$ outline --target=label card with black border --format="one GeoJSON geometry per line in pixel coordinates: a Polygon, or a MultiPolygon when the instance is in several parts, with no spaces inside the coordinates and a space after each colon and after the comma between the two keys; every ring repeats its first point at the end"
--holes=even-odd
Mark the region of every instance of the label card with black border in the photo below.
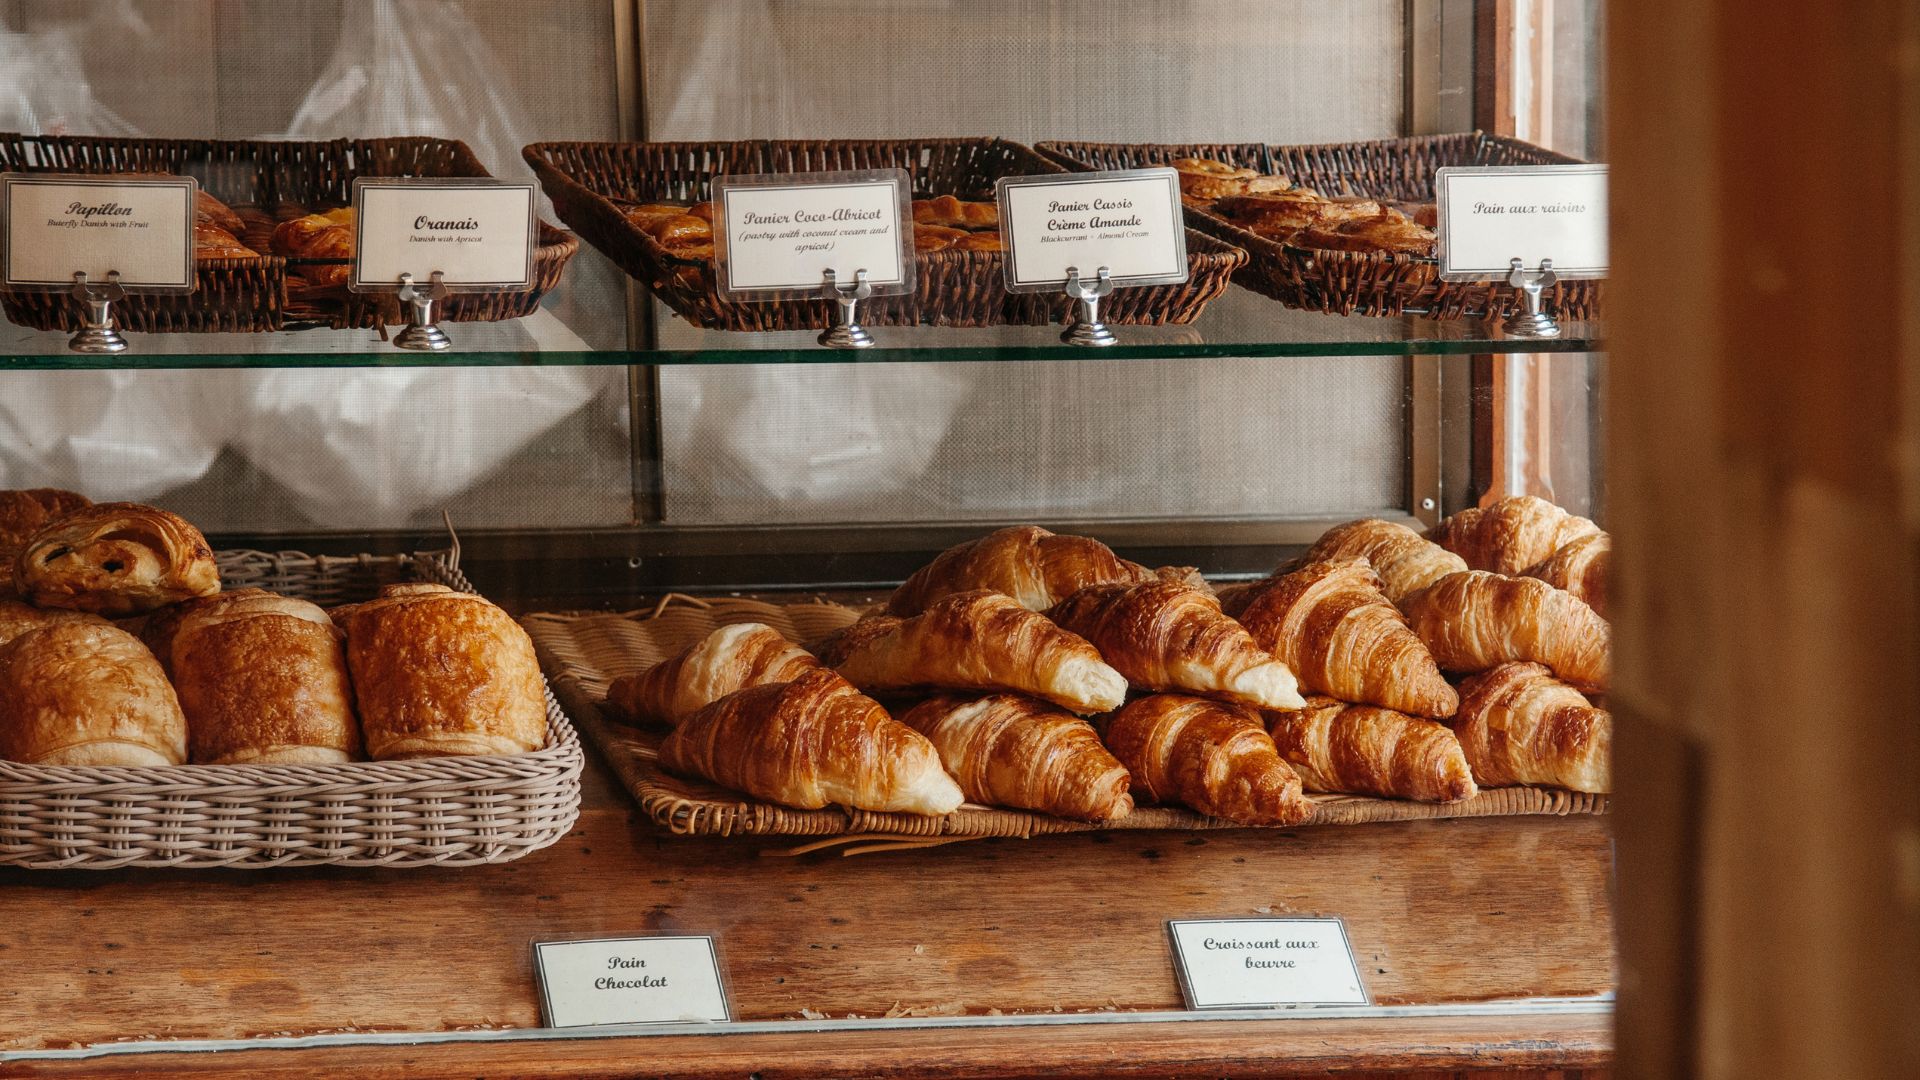
{"type": "Polygon", "coordinates": [[[1168,927],[1181,987],[1190,1009],[1339,1006],[1370,1004],[1343,922],[1337,918],[1277,918],[1169,920],[1168,927]]]}
{"type": "Polygon", "coordinates": [[[1525,270],[1538,270],[1543,259],[1551,259],[1554,274],[1561,279],[1601,278],[1608,273],[1608,167],[1601,164],[1532,166],[1448,167],[1436,171],[1439,270],[1444,280],[1505,279],[1511,271],[1511,260],[1519,257],[1525,270]]]}
{"type": "Polygon", "coordinates": [[[92,283],[101,284],[117,271],[121,288],[129,292],[190,292],[194,287],[194,227],[198,181],[187,176],[134,178],[35,173],[0,173],[0,229],[4,229],[4,250],[0,252],[0,278],[8,287],[32,289],[71,288],[76,272],[84,272],[92,283]]]}
{"type": "Polygon", "coordinates": [[[1188,278],[1184,218],[1177,172],[1169,167],[1073,174],[1001,177],[996,186],[1003,242],[1006,287],[1013,292],[1059,291],[1073,267],[1084,281],[1094,281],[1100,267],[1107,267],[1115,287],[1182,282],[1188,278]]]}
{"type": "Polygon", "coordinates": [[[911,179],[903,169],[783,174],[734,174],[713,178],[715,260],[720,293],[735,300],[767,300],[820,293],[827,270],[833,270],[836,286],[851,288],[862,269],[873,295],[905,294],[913,291],[915,265],[911,224],[911,179]]]}
{"type": "Polygon", "coordinates": [[[391,291],[407,273],[424,285],[437,270],[449,291],[521,291],[532,286],[535,269],[537,187],[533,184],[481,178],[357,178],[353,184],[356,238],[351,290],[358,292],[391,291]]]}
{"type": "Polygon", "coordinates": [[[533,945],[545,1022],[555,1028],[618,1024],[727,1022],[731,1019],[713,937],[702,935],[654,936],[538,942],[533,945]]]}

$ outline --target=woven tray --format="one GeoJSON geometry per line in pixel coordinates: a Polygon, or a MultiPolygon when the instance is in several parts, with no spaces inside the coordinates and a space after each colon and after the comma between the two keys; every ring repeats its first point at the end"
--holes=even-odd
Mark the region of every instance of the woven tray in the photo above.
{"type": "MultiPolygon", "coordinates": [[[[1580,163],[1578,159],[1510,138],[1474,132],[1359,142],[1291,146],[1250,143],[1123,144],[1063,141],[1040,142],[1036,149],[1054,161],[1080,171],[1156,166],[1184,157],[1208,158],[1287,177],[1323,193],[1411,201],[1433,201],[1435,171],[1441,167],[1580,163]]],[[[1306,248],[1255,234],[1207,211],[1188,208],[1188,220],[1194,227],[1248,251],[1250,263],[1233,277],[1237,283],[1294,307],[1346,315],[1420,315],[1435,319],[1506,317],[1515,307],[1514,291],[1502,282],[1442,282],[1435,257],[1306,248]]],[[[1597,317],[1602,286],[1598,280],[1562,281],[1545,292],[1546,309],[1562,319],[1585,320],[1597,317]]]]}
{"type": "MultiPolygon", "coordinates": [[[[994,138],[951,139],[630,143],[535,143],[522,150],[563,220],[690,323],[709,329],[760,331],[820,329],[831,324],[834,304],[823,298],[732,303],[719,295],[712,262],[674,254],[625,218],[614,200],[634,203],[707,200],[714,175],[902,168],[910,175],[916,199],[944,193],[971,200],[992,200],[998,177],[1065,171],[1024,145],[994,138]]],[[[863,325],[934,325],[938,326],[1043,325],[1068,319],[1072,302],[1062,293],[1007,293],[1001,252],[946,250],[917,254],[914,293],[869,299],[862,308],[863,325]]],[[[1102,319],[1111,324],[1190,324],[1247,260],[1244,251],[1188,229],[1189,280],[1183,283],[1116,290],[1101,303],[1102,319]]]]}
{"type": "MultiPolygon", "coordinates": [[[[702,600],[671,596],[656,609],[622,614],[594,613],[533,614],[523,618],[557,695],[650,818],[676,834],[833,836],[882,834],[909,837],[1017,837],[1108,829],[1165,829],[1198,830],[1246,827],[1181,809],[1146,806],[1115,822],[1097,826],[1026,811],[969,805],[942,817],[829,809],[806,811],[743,800],[738,793],[663,773],[656,760],[662,733],[632,728],[604,717],[599,706],[612,679],[648,668],[725,624],[746,621],[766,622],[796,642],[820,637],[857,619],[858,611],[826,602],[777,605],[738,599],[702,600]]],[[[1517,787],[1485,790],[1474,798],[1447,805],[1335,795],[1314,795],[1316,825],[1346,825],[1380,821],[1540,814],[1605,813],[1607,797],[1546,789],[1517,787]]]]}
{"type": "MultiPolygon", "coordinates": [[[[418,137],[310,142],[148,139],[0,134],[0,171],[102,173],[140,172],[190,175],[244,218],[248,246],[264,252],[276,221],[317,209],[350,205],[352,180],[359,176],[480,177],[490,175],[466,145],[459,141],[418,137]]],[[[386,294],[353,294],[343,287],[318,288],[287,272],[290,267],[345,265],[345,259],[291,259],[263,254],[257,258],[206,260],[196,267],[196,290],[191,294],[135,295],[113,305],[116,323],[122,330],[144,332],[264,332],[304,326],[364,328],[405,323],[398,300],[386,294]]],[[[533,287],[526,292],[456,294],[436,304],[438,322],[493,321],[529,316],[559,279],[580,241],[541,221],[533,287]]],[[[38,330],[78,331],[78,308],[65,292],[0,291],[0,305],[11,322],[38,330]]]]}
{"type": "MultiPolygon", "coordinates": [[[[0,762],[0,864],[40,869],[109,869],[123,866],[249,868],[327,864],[400,867],[507,862],[549,845],[569,831],[578,815],[583,752],[573,729],[549,691],[547,746],[528,754],[310,766],[49,767],[0,762]]],[[[422,579],[471,593],[472,585],[446,553],[389,556],[317,557],[296,553],[232,551],[217,555],[226,588],[259,587],[329,605],[369,598],[386,583],[422,579]]]]}

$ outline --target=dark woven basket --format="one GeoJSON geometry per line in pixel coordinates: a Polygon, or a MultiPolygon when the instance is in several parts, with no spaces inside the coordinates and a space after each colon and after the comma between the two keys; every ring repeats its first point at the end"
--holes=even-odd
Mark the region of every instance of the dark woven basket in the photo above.
{"type": "MultiPolygon", "coordinates": [[[[1370,141],[1290,146],[1250,143],[1128,144],[1052,141],[1037,144],[1038,151],[1072,169],[1093,170],[1150,167],[1185,157],[1209,158],[1267,173],[1283,174],[1322,193],[1408,201],[1433,201],[1435,171],[1441,167],[1581,163],[1577,159],[1511,138],[1474,132],[1370,141]]],[[[1515,309],[1514,291],[1502,282],[1443,282],[1436,258],[1387,253],[1335,251],[1302,247],[1257,235],[1207,211],[1188,208],[1189,224],[1246,250],[1252,260],[1233,280],[1293,307],[1339,314],[1420,315],[1436,319],[1507,316],[1515,309]]],[[[1602,284],[1598,280],[1562,281],[1545,292],[1546,309],[1562,318],[1581,320],[1597,318],[1602,284]]]]}
{"type": "MultiPolygon", "coordinates": [[[[720,297],[713,263],[674,254],[626,219],[614,202],[697,201],[710,198],[710,182],[715,175],[903,168],[910,176],[915,198],[948,193],[967,200],[993,200],[995,181],[1003,176],[1063,172],[1062,168],[1023,145],[995,138],[946,139],[623,143],[536,143],[523,149],[562,220],[691,323],[709,329],[760,331],[819,329],[831,325],[834,304],[821,297],[761,302],[733,302],[720,297]]],[[[946,250],[917,254],[914,293],[870,299],[862,308],[862,324],[956,326],[1041,325],[1067,318],[1071,303],[1064,294],[1008,294],[1003,283],[1002,252],[946,250]]],[[[1117,290],[1100,306],[1105,321],[1117,324],[1190,324],[1247,260],[1237,247],[1188,230],[1189,281],[1180,284],[1117,290]]]]}
{"type": "MultiPolygon", "coordinates": [[[[468,146],[459,141],[420,137],[305,142],[123,138],[0,134],[0,171],[92,173],[165,173],[194,176],[205,190],[235,209],[248,224],[244,238],[253,249],[265,252],[273,224],[290,216],[351,203],[351,183],[358,176],[484,177],[489,175],[468,146]]],[[[191,294],[135,295],[113,306],[119,328],[139,332],[260,332],[309,323],[343,330],[406,322],[394,297],[312,287],[287,271],[291,268],[345,264],[343,259],[291,259],[266,254],[254,259],[207,260],[197,266],[197,289],[191,294]]],[[[531,315],[578,248],[578,238],[541,222],[534,287],[526,292],[457,294],[437,305],[439,322],[494,321],[531,315]]],[[[65,292],[5,292],[0,297],[9,321],[36,329],[73,332],[79,328],[79,310],[65,292]]]]}

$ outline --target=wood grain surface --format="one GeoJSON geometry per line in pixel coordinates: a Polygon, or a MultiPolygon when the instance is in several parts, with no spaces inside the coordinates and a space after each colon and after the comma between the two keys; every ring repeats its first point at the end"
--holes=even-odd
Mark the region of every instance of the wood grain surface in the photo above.
{"type": "Polygon", "coordinates": [[[68,1062],[28,1062],[0,1066],[3,1077],[104,1076],[278,1080],[317,1076],[380,1080],[469,1080],[473,1078],[631,1078],[672,1076],[679,1080],[797,1080],[816,1077],[966,1080],[1232,1078],[1340,1077],[1349,1080],[1608,1080],[1609,1028],[1606,1016],[1588,1015],[1546,1017],[1484,1017],[1418,1021],[1282,1020],[1008,1030],[893,1031],[823,1036],[793,1034],[716,1037],[688,1036],[400,1047],[356,1047],[296,1052],[262,1050],[222,1054],[146,1054],[68,1062]]]}
{"type": "MultiPolygon", "coordinates": [[[[768,857],[764,841],[670,838],[644,821],[595,764],[579,828],[553,848],[505,866],[438,870],[8,872],[0,875],[0,1048],[69,1047],[134,1039],[234,1038],[344,1031],[427,1031],[538,1026],[540,1020],[529,951],[534,940],[673,932],[715,932],[739,1020],[1180,1008],[1162,922],[1169,917],[1332,913],[1345,917],[1376,1003],[1431,1003],[1606,992],[1612,985],[1608,819],[1591,817],[1469,820],[1196,835],[1106,834],[965,842],[922,851],[859,856],[768,857]]],[[[1259,1026],[1245,1029],[1249,1047],[1268,1037],[1259,1026]]]]}

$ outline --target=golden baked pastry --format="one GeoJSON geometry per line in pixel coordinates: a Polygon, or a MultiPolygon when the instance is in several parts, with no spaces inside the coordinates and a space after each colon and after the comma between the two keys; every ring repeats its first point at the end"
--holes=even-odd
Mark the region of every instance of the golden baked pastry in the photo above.
{"type": "Polygon", "coordinates": [[[1298,233],[1291,242],[1303,247],[1354,252],[1380,252],[1430,257],[1434,254],[1437,237],[1433,231],[1396,212],[1384,211],[1378,214],[1337,221],[1322,220],[1298,233]]]}
{"type": "Polygon", "coordinates": [[[105,619],[95,614],[61,609],[36,608],[14,600],[0,599],[0,646],[32,630],[65,623],[79,623],[95,625],[113,625],[105,619]]]}
{"type": "Polygon", "coordinates": [[[1225,702],[1173,694],[1158,694],[1137,699],[1097,723],[1107,747],[1132,776],[1132,793],[1138,801],[1182,804],[1201,813],[1248,825],[1294,825],[1313,816],[1313,804],[1304,797],[1300,778],[1281,757],[1256,710],[1225,702]]]}
{"type": "Polygon", "coordinates": [[[913,200],[911,206],[913,223],[917,225],[932,225],[965,230],[997,229],[999,220],[997,204],[992,202],[964,201],[952,195],[941,195],[931,199],[913,200]]]}
{"type": "Polygon", "coordinates": [[[244,221],[225,203],[201,188],[196,194],[196,221],[214,226],[236,236],[246,231],[244,221]]]}
{"type": "Polygon", "coordinates": [[[189,725],[189,760],[207,764],[323,764],[345,762],[360,756],[361,736],[350,703],[351,692],[340,633],[324,611],[309,602],[250,588],[187,602],[167,635],[168,671],[189,725]]]}
{"type": "Polygon", "coordinates": [[[1609,535],[1603,532],[1590,533],[1563,545],[1546,559],[1528,568],[1522,576],[1538,578],[1557,588],[1564,589],[1588,603],[1593,610],[1604,618],[1608,615],[1608,589],[1611,543],[1609,535]]]}
{"type": "Polygon", "coordinates": [[[1291,180],[1285,176],[1262,174],[1251,168],[1237,167],[1217,160],[1188,157],[1172,160],[1169,165],[1178,172],[1183,201],[1204,208],[1216,200],[1229,196],[1259,192],[1282,192],[1293,187],[1291,180]]]}
{"type": "Polygon", "coordinates": [[[1361,519],[1337,526],[1324,533],[1303,558],[1302,564],[1352,556],[1365,557],[1379,576],[1386,599],[1396,604],[1406,597],[1449,574],[1466,570],[1468,566],[1459,556],[1426,539],[1409,527],[1380,519],[1361,519]]]}
{"type": "Polygon", "coordinates": [[[805,671],[822,666],[814,656],[786,640],[778,630],[761,623],[748,622],[721,626],[699,641],[641,673],[616,678],[608,689],[606,701],[612,711],[631,722],[650,721],[670,726],[720,698],[750,686],[791,681],[805,671]]]}
{"type": "Polygon", "coordinates": [[[1470,568],[1505,575],[1519,575],[1573,541],[1601,531],[1595,523],[1536,496],[1522,495],[1505,498],[1485,507],[1473,507],[1449,516],[1424,534],[1430,540],[1460,555],[1470,568]]]}
{"type": "Polygon", "coordinates": [[[1471,570],[1448,575],[1402,601],[1408,621],[1441,667],[1454,672],[1481,672],[1514,660],[1546,665],[1557,677],[1584,690],[1604,691],[1609,683],[1611,658],[1609,625],[1590,606],[1572,594],[1532,577],[1510,577],[1486,571],[1471,570]]]}
{"type": "Polygon", "coordinates": [[[953,250],[992,251],[996,252],[1005,250],[1003,239],[999,232],[970,232],[954,241],[951,246],[953,250]]]}
{"type": "MultiPolygon", "coordinates": [[[[310,214],[281,222],[274,230],[270,243],[272,252],[295,259],[351,259],[355,253],[354,212],[351,208],[340,208],[320,213],[310,214]]],[[[314,284],[321,286],[341,286],[351,280],[351,265],[296,266],[292,270],[314,284]]]]}
{"type": "Polygon", "coordinates": [[[111,615],[139,614],[189,598],[217,593],[221,584],[211,548],[200,531],[173,513],[136,503],[107,503],[78,508],[44,526],[30,538],[15,560],[15,576],[19,592],[37,606],[66,608],[111,615]]]}
{"type": "Polygon", "coordinates": [[[984,589],[1009,595],[1031,610],[1044,611],[1084,587],[1112,582],[1135,583],[1156,580],[1161,576],[1139,564],[1118,557],[1108,546],[1092,538],[1053,533],[1039,526],[1011,526],[948,549],[908,578],[891,596],[887,610],[894,615],[915,615],[939,598],[952,593],[984,589]]]}
{"type": "Polygon", "coordinates": [[[194,250],[196,260],[220,258],[258,258],[258,253],[249,248],[231,231],[224,227],[208,222],[197,222],[194,228],[194,250]]]}
{"type": "Polygon", "coordinates": [[[965,230],[945,226],[916,224],[913,227],[913,239],[916,253],[924,253],[943,250],[954,245],[958,240],[969,235],[965,230]]]}
{"type": "Polygon", "coordinates": [[[710,244],[712,240],[712,228],[707,220],[685,213],[655,217],[645,227],[645,231],[664,246],[672,248],[695,244],[710,244]]]}
{"type": "Polygon", "coordinates": [[[71,620],[29,630],[0,647],[0,759],[43,765],[98,766],[146,766],[180,764],[186,759],[187,725],[173,690],[151,652],[134,636],[105,622],[71,620]]]}
{"type": "Polygon", "coordinates": [[[789,682],[754,686],[719,699],[683,720],[660,746],[659,761],[668,771],[700,778],[773,802],[807,810],[833,805],[872,811],[941,815],[957,809],[965,797],[945,770],[931,741],[893,718],[879,705],[830,671],[816,668],[789,682]]]}
{"type": "Polygon", "coordinates": [[[1544,784],[1585,792],[1610,792],[1611,714],[1594,706],[1578,690],[1555,678],[1546,666],[1536,663],[1515,662],[1501,665],[1466,680],[1461,686],[1462,706],[1453,726],[1473,771],[1485,785],[1544,784]]]}
{"type": "Polygon", "coordinates": [[[1478,788],[1458,737],[1446,725],[1375,706],[1349,704],[1327,697],[1313,697],[1301,710],[1266,713],[1268,729],[1282,757],[1299,773],[1306,791],[1345,793],[1446,803],[1472,797],[1478,788]]]}
{"type": "Polygon", "coordinates": [[[428,583],[385,586],[376,599],[335,610],[332,618],[346,633],[348,666],[368,755],[376,760],[455,755],[488,755],[530,752],[545,745],[547,728],[542,680],[530,638],[507,613],[483,598],[428,583]]]}
{"type": "Polygon", "coordinates": [[[1259,707],[1296,708],[1303,704],[1293,672],[1258,644],[1244,627],[1223,613],[1215,597],[1178,581],[1158,580],[1146,583],[1093,585],[1080,590],[1045,613],[1058,627],[1084,637],[1134,690],[1169,691],[1221,698],[1259,707]]]}
{"type": "Polygon", "coordinates": [[[79,494],[59,489],[40,488],[20,490],[0,490],[0,599],[14,595],[14,564],[20,550],[29,538],[49,521],[75,509],[90,505],[90,500],[79,494]]]}
{"type": "Polygon", "coordinates": [[[1106,748],[1089,722],[1030,698],[1012,694],[983,696],[946,694],[927,699],[901,714],[899,720],[928,738],[970,802],[1034,810],[1076,820],[1103,822],[1126,816],[1132,809],[1129,773],[1106,748]]]}

